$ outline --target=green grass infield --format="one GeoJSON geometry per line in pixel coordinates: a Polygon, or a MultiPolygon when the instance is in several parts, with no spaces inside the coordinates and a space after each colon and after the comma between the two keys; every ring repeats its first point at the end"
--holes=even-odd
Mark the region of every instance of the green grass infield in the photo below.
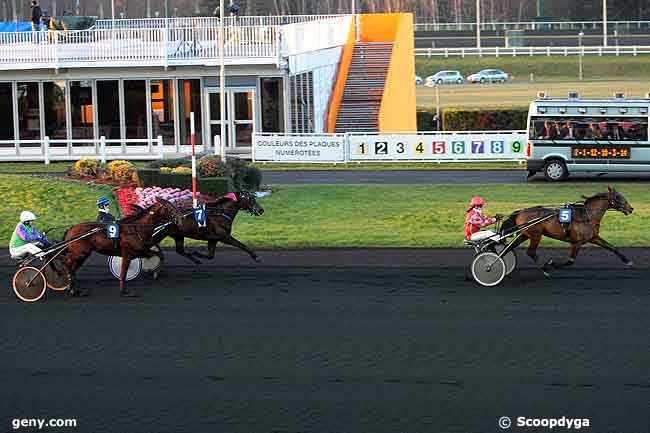
{"type": "MultiPolygon", "coordinates": [[[[272,196],[259,200],[266,211],[260,218],[243,213],[238,217],[234,227],[234,235],[244,242],[256,247],[461,247],[463,224],[468,201],[474,195],[482,195],[488,202],[487,213],[508,213],[520,208],[539,204],[556,205],[579,200],[581,194],[589,195],[606,190],[605,184],[543,184],[489,185],[434,185],[418,186],[384,185],[359,186],[307,185],[276,186],[272,196]]],[[[3,201],[0,211],[2,245],[7,246],[21,210],[30,209],[39,216],[37,228],[60,227],[52,237],[60,237],[65,227],[83,221],[93,220],[96,216],[95,201],[99,195],[110,195],[110,187],[52,178],[0,175],[0,191],[3,201]]],[[[617,186],[636,210],[630,217],[611,211],[605,216],[600,233],[616,246],[650,246],[650,239],[643,223],[650,215],[650,206],[646,184],[622,183],[617,186]]],[[[558,245],[545,239],[543,245],[558,245]]]]}

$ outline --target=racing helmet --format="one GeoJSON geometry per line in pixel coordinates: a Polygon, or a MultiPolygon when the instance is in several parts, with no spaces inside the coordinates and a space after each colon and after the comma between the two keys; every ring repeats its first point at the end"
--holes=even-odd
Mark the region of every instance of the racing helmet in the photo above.
{"type": "Polygon", "coordinates": [[[96,203],[97,207],[101,207],[106,206],[110,204],[110,200],[106,197],[104,196],[98,198],[96,203]]]}
{"type": "Polygon", "coordinates": [[[23,223],[36,220],[37,218],[35,214],[29,211],[22,211],[20,215],[20,222],[23,223]]]}
{"type": "Polygon", "coordinates": [[[486,203],[486,202],[483,198],[479,196],[476,196],[471,199],[470,205],[472,208],[480,206],[484,206],[486,203]]]}

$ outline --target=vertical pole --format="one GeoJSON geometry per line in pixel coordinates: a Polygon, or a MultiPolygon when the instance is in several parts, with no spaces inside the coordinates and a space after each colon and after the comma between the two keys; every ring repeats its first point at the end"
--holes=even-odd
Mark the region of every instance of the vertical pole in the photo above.
{"type": "Polygon", "coordinates": [[[579,36],[579,81],[582,81],[583,77],[583,56],[584,52],[582,42],[582,36],[585,34],[581,31],[578,36],[579,36]]]}
{"type": "Polygon", "coordinates": [[[224,163],[226,160],[225,150],[226,138],[226,112],[225,89],[225,62],[224,17],[225,17],[224,10],[224,0],[220,0],[220,20],[219,29],[220,37],[219,35],[220,43],[220,151],[221,159],[224,163]]]}
{"type": "Polygon", "coordinates": [[[193,207],[196,208],[198,204],[197,200],[197,196],[196,171],[196,164],[195,141],[195,129],[194,112],[190,112],[190,125],[191,141],[192,163],[192,187],[193,207]]]}
{"type": "Polygon", "coordinates": [[[476,27],[477,47],[480,51],[481,45],[481,32],[480,25],[481,21],[480,10],[480,0],[476,0],[476,27]]]}
{"type": "Polygon", "coordinates": [[[49,136],[45,136],[44,139],[43,143],[44,157],[44,163],[49,166],[50,160],[50,154],[49,156],[50,150],[50,140],[49,136]]]}
{"type": "Polygon", "coordinates": [[[436,92],[435,90],[436,102],[436,131],[440,131],[440,125],[441,121],[440,116],[440,103],[439,90],[439,86],[437,85],[435,86],[436,92]]]}
{"type": "Polygon", "coordinates": [[[603,0],[603,46],[606,47],[608,46],[607,22],[607,0],[603,0]]]}
{"type": "Polygon", "coordinates": [[[100,139],[100,155],[101,161],[102,163],[106,163],[106,140],[105,136],[101,136],[100,139]]]}
{"type": "Polygon", "coordinates": [[[114,30],[115,26],[115,0],[111,0],[111,11],[112,27],[114,30]]]}
{"type": "Polygon", "coordinates": [[[159,135],[158,134],[157,139],[158,153],[159,159],[163,160],[164,158],[164,148],[163,139],[161,135],[159,135]]]}

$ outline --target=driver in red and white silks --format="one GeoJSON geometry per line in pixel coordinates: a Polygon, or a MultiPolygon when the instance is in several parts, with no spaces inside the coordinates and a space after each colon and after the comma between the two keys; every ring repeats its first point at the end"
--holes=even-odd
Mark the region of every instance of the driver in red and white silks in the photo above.
{"type": "Polygon", "coordinates": [[[498,235],[494,230],[480,230],[483,228],[494,224],[503,217],[499,214],[497,214],[493,217],[486,217],[484,214],[484,208],[486,201],[482,198],[478,196],[472,198],[470,204],[465,221],[464,231],[466,240],[473,241],[480,241],[498,235]]]}

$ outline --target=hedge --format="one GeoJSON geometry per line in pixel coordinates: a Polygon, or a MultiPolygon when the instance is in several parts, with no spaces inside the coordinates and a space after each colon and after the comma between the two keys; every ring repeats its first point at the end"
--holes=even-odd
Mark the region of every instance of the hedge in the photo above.
{"type": "MultiPolygon", "coordinates": [[[[138,181],[139,185],[143,187],[157,186],[187,189],[191,189],[192,185],[192,179],[191,174],[180,173],[162,172],[158,169],[144,168],[139,168],[137,171],[138,181]]],[[[226,177],[210,177],[206,178],[197,178],[197,188],[201,193],[212,196],[218,197],[235,190],[232,180],[226,177]]]]}
{"type": "Polygon", "coordinates": [[[442,121],[443,129],[448,131],[489,130],[526,130],[526,125],[528,112],[527,109],[476,110],[468,110],[444,109],[442,116],[442,121]]]}

